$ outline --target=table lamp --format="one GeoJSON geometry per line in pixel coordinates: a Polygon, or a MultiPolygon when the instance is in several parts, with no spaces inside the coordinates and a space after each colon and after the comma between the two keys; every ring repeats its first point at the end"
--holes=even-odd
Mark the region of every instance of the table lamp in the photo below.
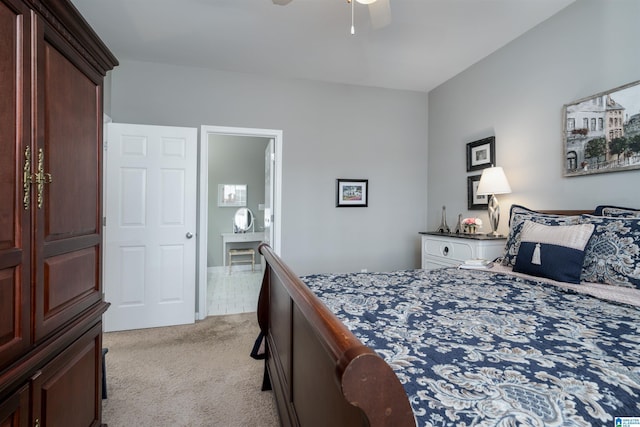
{"type": "Polygon", "coordinates": [[[511,188],[505,175],[502,167],[492,167],[483,170],[477,190],[477,195],[485,195],[489,196],[488,205],[488,214],[492,232],[487,235],[495,237],[500,235],[497,232],[500,216],[500,209],[496,194],[506,194],[511,193],[511,188]]]}

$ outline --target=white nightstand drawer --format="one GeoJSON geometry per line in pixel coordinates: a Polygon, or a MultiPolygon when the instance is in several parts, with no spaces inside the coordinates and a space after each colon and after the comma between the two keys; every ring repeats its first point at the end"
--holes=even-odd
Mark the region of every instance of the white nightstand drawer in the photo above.
{"type": "Polygon", "coordinates": [[[441,262],[433,260],[435,258],[426,258],[423,260],[423,264],[422,268],[429,270],[446,267],[457,267],[460,263],[456,261],[452,260],[447,260],[443,258],[441,262]],[[453,261],[449,263],[448,261],[453,261]]]}
{"type": "Polygon", "coordinates": [[[451,260],[462,261],[473,257],[473,249],[471,245],[465,242],[461,241],[426,239],[425,245],[424,249],[427,255],[446,258],[451,260]]]}
{"type": "Polygon", "coordinates": [[[492,260],[502,255],[504,250],[506,239],[502,237],[495,238],[484,235],[466,235],[446,234],[425,232],[421,234],[422,243],[422,260],[421,264],[423,269],[432,269],[447,266],[456,266],[469,259],[480,258],[492,260]]]}

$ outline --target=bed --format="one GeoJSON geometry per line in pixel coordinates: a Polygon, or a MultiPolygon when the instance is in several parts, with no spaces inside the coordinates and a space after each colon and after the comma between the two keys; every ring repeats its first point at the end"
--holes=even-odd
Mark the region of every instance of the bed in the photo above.
{"type": "Polygon", "coordinates": [[[282,425],[322,426],[551,425],[563,426],[614,425],[616,417],[640,417],[640,214],[628,208],[595,209],[595,215],[538,212],[516,205],[510,211],[510,230],[503,258],[491,270],[467,270],[453,268],[372,273],[318,274],[298,278],[266,244],[259,248],[267,263],[258,305],[258,322],[266,340],[265,377],[263,388],[273,388],[282,425]]]}

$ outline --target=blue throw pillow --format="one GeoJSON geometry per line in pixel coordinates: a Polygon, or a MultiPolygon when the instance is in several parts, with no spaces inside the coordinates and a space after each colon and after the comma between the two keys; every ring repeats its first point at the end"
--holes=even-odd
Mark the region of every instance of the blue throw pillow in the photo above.
{"type": "Polygon", "coordinates": [[[610,217],[602,217],[587,215],[582,215],[582,223],[594,224],[595,228],[592,238],[587,247],[582,273],[582,280],[592,282],[636,288],[640,289],[640,218],[610,217]]]}
{"type": "Polygon", "coordinates": [[[522,228],[520,246],[513,271],[551,279],[558,281],[572,283],[580,283],[581,274],[585,255],[585,249],[595,227],[591,224],[584,224],[564,226],[549,226],[535,223],[531,221],[525,221],[522,228]]]}
{"type": "Polygon", "coordinates": [[[546,214],[535,211],[519,205],[513,204],[510,210],[510,229],[505,247],[505,252],[502,261],[502,265],[514,267],[520,245],[520,236],[523,224],[528,220],[537,223],[547,225],[574,225],[580,223],[580,216],[569,216],[550,214],[546,214]]]}

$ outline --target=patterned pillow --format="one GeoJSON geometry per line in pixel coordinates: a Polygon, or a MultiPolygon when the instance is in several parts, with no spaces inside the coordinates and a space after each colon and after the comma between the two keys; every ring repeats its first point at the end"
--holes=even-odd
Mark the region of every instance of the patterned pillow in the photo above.
{"type": "Polygon", "coordinates": [[[598,216],[615,216],[632,217],[640,215],[640,210],[635,208],[624,207],[609,205],[599,205],[594,209],[593,215],[598,216]]]}
{"type": "Polygon", "coordinates": [[[544,214],[519,205],[512,205],[510,211],[510,229],[505,248],[505,253],[502,260],[502,265],[514,267],[520,244],[520,236],[523,224],[528,220],[539,224],[548,225],[577,225],[580,221],[580,216],[568,216],[549,214],[544,214]]]}
{"type": "Polygon", "coordinates": [[[629,287],[640,288],[640,218],[608,217],[602,217],[587,215],[583,215],[581,222],[595,225],[594,233],[587,247],[582,272],[582,281],[594,282],[629,287]]]}
{"type": "Polygon", "coordinates": [[[640,210],[625,208],[618,208],[614,206],[604,206],[602,209],[602,216],[611,216],[627,218],[640,218],[640,210]]]}
{"type": "Polygon", "coordinates": [[[521,233],[521,241],[519,250],[513,270],[519,272],[569,283],[580,283],[582,267],[585,256],[585,248],[595,228],[594,224],[583,224],[564,226],[549,226],[535,223],[527,220],[523,225],[521,233]]]}

